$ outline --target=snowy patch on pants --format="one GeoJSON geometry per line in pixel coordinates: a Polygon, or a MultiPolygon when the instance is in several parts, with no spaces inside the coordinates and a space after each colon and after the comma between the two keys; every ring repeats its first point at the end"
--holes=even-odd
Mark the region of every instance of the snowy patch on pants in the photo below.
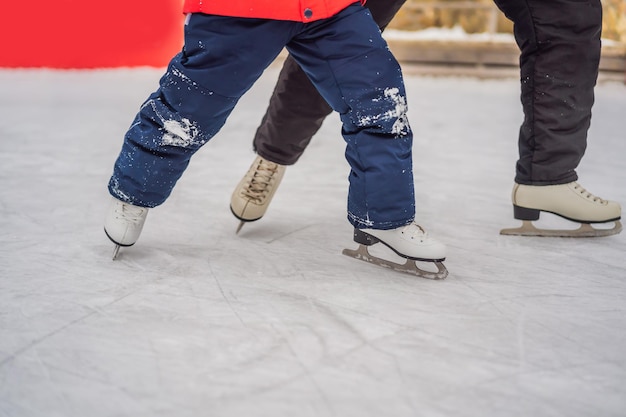
{"type": "Polygon", "coordinates": [[[199,85],[186,75],[182,73],[179,69],[178,69],[174,67],[167,71],[170,73],[167,75],[171,75],[170,80],[171,83],[176,84],[176,80],[177,78],[181,80],[187,84],[197,87],[199,85]]]}
{"type": "Polygon", "coordinates": [[[198,138],[199,134],[199,129],[189,120],[184,117],[181,121],[171,120],[163,120],[163,128],[165,132],[162,137],[161,145],[166,146],[188,147],[202,145],[205,141],[198,138]]]}
{"type": "Polygon", "coordinates": [[[186,118],[179,117],[172,113],[170,116],[163,115],[159,110],[159,107],[163,108],[163,106],[159,106],[155,99],[151,99],[144,106],[149,106],[152,110],[154,116],[160,123],[163,133],[160,139],[160,146],[172,146],[189,148],[192,147],[198,147],[207,142],[196,123],[186,118]]]}
{"type": "Polygon", "coordinates": [[[391,129],[391,133],[397,136],[404,136],[410,133],[410,128],[407,115],[408,109],[405,96],[401,95],[399,88],[385,88],[382,96],[372,100],[374,103],[383,102],[386,104],[391,104],[391,109],[381,114],[359,116],[357,125],[361,127],[371,126],[373,124],[380,124],[383,122],[393,122],[391,129]]]}
{"type": "Polygon", "coordinates": [[[372,228],[375,224],[374,222],[369,219],[368,215],[367,218],[363,218],[349,211],[347,212],[349,220],[355,227],[364,228],[372,228]]]}
{"type": "Polygon", "coordinates": [[[119,180],[114,176],[112,176],[109,182],[109,187],[110,191],[117,199],[122,201],[128,203],[132,204],[133,202],[132,196],[127,193],[123,192],[120,187],[119,180]]]}
{"type": "Polygon", "coordinates": [[[365,214],[365,217],[355,214],[354,212],[348,211],[348,219],[351,224],[355,227],[359,229],[377,229],[386,230],[393,229],[404,226],[408,224],[414,220],[414,216],[407,218],[397,220],[389,221],[374,221],[370,219],[368,213],[365,214]]]}

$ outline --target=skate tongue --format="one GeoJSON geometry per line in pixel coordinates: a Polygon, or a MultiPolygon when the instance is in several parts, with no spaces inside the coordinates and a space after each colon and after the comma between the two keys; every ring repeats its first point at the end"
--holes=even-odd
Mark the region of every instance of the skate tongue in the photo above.
{"type": "Polygon", "coordinates": [[[420,236],[426,237],[429,235],[428,234],[424,228],[414,222],[412,222],[404,227],[402,230],[402,234],[406,233],[411,235],[411,237],[415,237],[420,236]]]}
{"type": "Polygon", "coordinates": [[[123,204],[122,209],[123,215],[126,220],[133,223],[138,223],[142,219],[142,215],[145,209],[141,207],[134,206],[127,204],[123,204]]]}
{"type": "Polygon", "coordinates": [[[574,188],[576,190],[581,194],[585,195],[586,198],[591,200],[595,202],[599,202],[602,204],[606,204],[608,200],[605,200],[595,195],[588,191],[578,183],[575,183],[574,188]]]}
{"type": "Polygon", "coordinates": [[[261,203],[266,196],[268,188],[273,176],[277,170],[277,164],[264,160],[262,160],[258,166],[256,171],[244,193],[247,197],[261,203]]]}

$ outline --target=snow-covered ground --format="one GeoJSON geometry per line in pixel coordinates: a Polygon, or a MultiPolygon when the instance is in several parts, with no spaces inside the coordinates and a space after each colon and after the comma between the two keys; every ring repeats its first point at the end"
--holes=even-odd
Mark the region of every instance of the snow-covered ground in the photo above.
{"type": "MultiPolygon", "coordinates": [[[[510,199],[516,155],[516,134],[522,118],[517,80],[407,77],[409,112],[415,136],[415,172],[419,221],[449,246],[448,279],[434,282],[379,268],[341,255],[342,248],[355,246],[345,212],[348,171],[337,117],[331,115],[298,165],[290,167],[266,217],[234,234],[237,223],[228,208],[231,191],[252,161],[251,138],[264,111],[278,71],[271,67],[236,109],[223,131],[198,153],[167,203],[151,211],[139,243],[111,261],[112,246],[101,229],[109,198],[105,187],[124,133],[142,100],[155,88],[161,69],[90,71],[3,70],[0,77],[0,417],[203,416],[469,417],[536,416],[623,416],[626,409],[626,234],[597,239],[554,239],[499,236],[499,228],[515,226],[510,199]]],[[[588,151],[579,170],[582,184],[600,196],[626,203],[626,85],[612,83],[599,85],[588,151]]],[[[541,219],[553,227],[561,223],[545,214],[541,219]]]]}

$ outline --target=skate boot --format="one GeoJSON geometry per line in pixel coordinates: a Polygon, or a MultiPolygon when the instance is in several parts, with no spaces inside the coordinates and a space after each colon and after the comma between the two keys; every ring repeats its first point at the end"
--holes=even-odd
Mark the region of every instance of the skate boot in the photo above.
{"type": "Polygon", "coordinates": [[[244,223],[254,221],[260,219],[265,213],[283,177],[287,166],[277,164],[257,156],[246,174],[239,183],[232,194],[230,208],[234,216],[241,221],[235,233],[240,231],[244,223]]]}
{"type": "Polygon", "coordinates": [[[116,260],[120,247],[125,247],[132,246],[138,240],[148,213],[148,208],[136,206],[123,202],[112,197],[111,205],[105,220],[104,230],[109,239],[116,245],[113,254],[113,259],[116,260]]]}
{"type": "Polygon", "coordinates": [[[618,203],[602,199],[590,193],[576,182],[566,184],[541,186],[535,186],[518,184],[514,185],[512,197],[515,218],[523,222],[522,227],[501,230],[500,234],[509,235],[567,237],[596,237],[613,235],[621,232],[622,228],[620,221],[621,217],[621,207],[618,203]],[[541,211],[555,214],[570,221],[580,223],[580,228],[573,230],[560,230],[540,229],[534,226],[533,221],[538,220],[541,211]],[[600,229],[592,227],[592,223],[609,223],[614,221],[614,227],[610,229],[600,229]]]}
{"type": "Polygon", "coordinates": [[[449,274],[443,263],[446,256],[446,246],[434,239],[420,226],[413,222],[405,226],[389,230],[367,229],[354,229],[354,241],[360,244],[359,248],[355,250],[344,249],[342,254],[361,260],[402,272],[413,274],[424,278],[435,279],[443,279],[449,274]],[[371,255],[367,248],[377,243],[381,243],[389,248],[401,257],[406,259],[404,265],[371,255]],[[416,262],[433,262],[437,268],[437,273],[419,268],[416,262]]]}

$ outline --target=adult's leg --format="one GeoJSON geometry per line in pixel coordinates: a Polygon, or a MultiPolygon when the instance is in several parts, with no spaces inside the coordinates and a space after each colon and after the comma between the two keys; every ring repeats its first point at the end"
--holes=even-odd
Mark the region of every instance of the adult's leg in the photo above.
{"type": "Polygon", "coordinates": [[[165,74],[161,79],[159,88],[142,106],[133,123],[126,134],[122,149],[114,166],[114,171],[109,183],[109,190],[112,195],[123,202],[142,207],[154,207],[164,202],[185,170],[193,154],[219,131],[239,99],[260,76],[265,68],[272,62],[300,26],[296,22],[246,19],[194,14],[189,17],[185,27],[185,45],[182,52],[172,59],[165,74]],[[205,46],[210,43],[211,49],[205,46]]]}
{"type": "Polygon", "coordinates": [[[514,24],[514,34],[521,51],[520,61],[521,77],[521,99],[525,118],[519,133],[519,159],[516,166],[516,183],[528,185],[548,185],[569,183],[577,179],[576,168],[585,152],[600,58],[600,42],[602,11],[600,0],[494,0],[497,5],[514,24]]]}
{"type": "MultiPolygon", "coordinates": [[[[261,157],[282,165],[291,165],[296,163],[308,145],[312,137],[320,128],[324,119],[332,112],[331,108],[319,94],[308,78],[290,54],[285,60],[267,110],[256,132],[253,143],[254,149],[261,157]]],[[[371,13],[374,20],[381,30],[386,27],[406,0],[369,0],[366,4],[371,13]]]]}
{"type": "Polygon", "coordinates": [[[618,203],[602,199],[590,193],[577,183],[576,169],[585,152],[600,58],[600,42],[602,11],[600,0],[494,0],[514,23],[516,40],[521,50],[520,64],[522,87],[522,101],[525,118],[520,130],[519,143],[519,157],[512,197],[514,217],[523,221],[521,228],[503,229],[500,233],[536,236],[573,236],[586,237],[610,235],[621,232],[621,207],[618,203]],[[584,224],[579,230],[537,229],[531,222],[539,219],[541,210],[584,224]],[[613,229],[594,230],[587,223],[602,223],[615,222],[613,229]]]}

